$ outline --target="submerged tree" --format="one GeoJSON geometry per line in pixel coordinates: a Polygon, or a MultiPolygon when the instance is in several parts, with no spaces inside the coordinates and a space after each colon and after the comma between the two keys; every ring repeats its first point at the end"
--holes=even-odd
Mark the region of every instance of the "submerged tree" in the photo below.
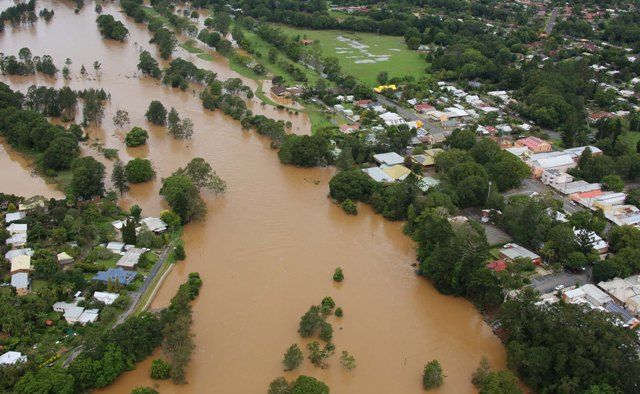
{"type": "Polygon", "coordinates": [[[161,102],[155,100],[151,102],[145,115],[148,121],[154,124],[164,126],[167,120],[167,113],[166,109],[161,102]]]}
{"type": "Polygon", "coordinates": [[[114,125],[121,128],[130,123],[129,115],[127,111],[126,110],[118,109],[112,120],[114,125]]]}
{"type": "Polygon", "coordinates": [[[294,344],[289,347],[284,355],[283,363],[286,371],[290,371],[296,369],[302,362],[304,358],[303,354],[297,344],[294,344]]]}
{"type": "Polygon", "coordinates": [[[217,194],[222,193],[226,190],[226,184],[216,173],[212,168],[210,164],[206,162],[203,158],[193,158],[184,169],[180,168],[175,174],[184,175],[189,178],[196,187],[201,188],[205,188],[217,194]]]}
{"type": "Polygon", "coordinates": [[[423,374],[423,387],[426,389],[430,389],[438,387],[442,385],[444,381],[445,376],[443,372],[442,368],[438,360],[433,360],[428,363],[425,366],[423,374]]]}

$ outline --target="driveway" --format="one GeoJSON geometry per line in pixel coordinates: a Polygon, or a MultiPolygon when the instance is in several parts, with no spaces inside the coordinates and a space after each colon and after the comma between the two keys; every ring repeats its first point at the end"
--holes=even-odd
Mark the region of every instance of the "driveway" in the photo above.
{"type": "Polygon", "coordinates": [[[503,244],[512,241],[512,238],[505,232],[496,226],[490,223],[483,223],[481,220],[481,215],[479,210],[475,208],[468,208],[463,210],[465,216],[474,221],[478,223],[484,228],[487,238],[487,240],[490,245],[503,244]]]}

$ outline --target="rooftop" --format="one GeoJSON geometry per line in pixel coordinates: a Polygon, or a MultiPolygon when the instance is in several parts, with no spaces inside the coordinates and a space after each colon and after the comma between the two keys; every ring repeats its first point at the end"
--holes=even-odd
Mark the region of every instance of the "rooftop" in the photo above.
{"type": "Polygon", "coordinates": [[[364,172],[371,178],[375,181],[378,182],[392,182],[395,180],[387,174],[378,167],[371,167],[361,170],[364,172]]]}
{"type": "Polygon", "coordinates": [[[29,278],[28,273],[22,272],[18,272],[20,273],[13,274],[11,277],[11,286],[17,289],[24,289],[28,287],[29,282],[29,278]]]}
{"type": "Polygon", "coordinates": [[[404,164],[404,157],[395,152],[386,152],[388,153],[383,153],[372,155],[375,161],[381,164],[385,164],[390,166],[398,164],[404,164]]]}
{"type": "Polygon", "coordinates": [[[117,268],[111,268],[106,271],[100,271],[93,277],[93,281],[94,280],[106,283],[110,281],[115,283],[116,281],[121,284],[128,285],[134,280],[137,275],[136,271],[127,271],[120,267],[117,268]]]}
{"type": "Polygon", "coordinates": [[[517,244],[513,243],[509,243],[504,245],[504,247],[499,250],[500,254],[511,260],[518,258],[528,258],[532,260],[540,259],[540,256],[517,244]]]}
{"type": "Polygon", "coordinates": [[[0,356],[0,365],[10,365],[27,361],[27,359],[26,355],[22,355],[20,352],[10,351],[5,353],[0,356]]]}
{"type": "Polygon", "coordinates": [[[123,256],[119,260],[116,265],[123,268],[128,269],[133,269],[138,263],[140,256],[146,252],[146,249],[140,248],[132,248],[127,250],[123,256]]]}

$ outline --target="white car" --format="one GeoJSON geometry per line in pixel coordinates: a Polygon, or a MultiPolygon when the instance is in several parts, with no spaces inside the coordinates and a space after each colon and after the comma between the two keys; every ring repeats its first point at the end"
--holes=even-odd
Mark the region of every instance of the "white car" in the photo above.
{"type": "Polygon", "coordinates": [[[556,291],[560,291],[560,290],[564,289],[565,286],[563,285],[559,285],[555,287],[554,290],[556,291]]]}

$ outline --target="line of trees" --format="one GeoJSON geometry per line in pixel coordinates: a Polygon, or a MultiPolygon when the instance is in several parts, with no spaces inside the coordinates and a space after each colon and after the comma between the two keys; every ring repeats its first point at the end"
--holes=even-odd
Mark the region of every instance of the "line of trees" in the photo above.
{"type": "Polygon", "coordinates": [[[32,56],[32,52],[29,48],[25,47],[19,50],[17,58],[13,55],[0,54],[0,69],[3,74],[16,75],[31,75],[37,72],[50,76],[54,76],[58,70],[54,64],[51,56],[45,54],[42,57],[38,56],[32,56]]]}

